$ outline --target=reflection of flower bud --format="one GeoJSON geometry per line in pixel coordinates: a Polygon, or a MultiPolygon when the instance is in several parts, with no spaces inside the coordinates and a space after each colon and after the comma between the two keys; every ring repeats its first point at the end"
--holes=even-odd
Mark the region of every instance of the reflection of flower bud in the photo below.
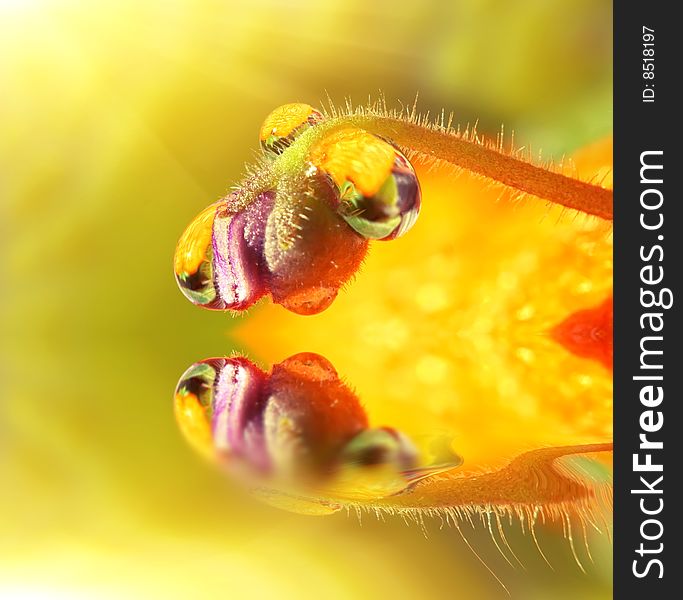
{"type": "Polygon", "coordinates": [[[405,435],[391,428],[369,429],[367,417],[356,395],[342,382],[333,366],[322,356],[311,353],[299,353],[274,366],[268,375],[244,357],[206,359],[194,364],[182,376],[175,393],[176,417],[183,432],[194,446],[220,460],[247,465],[252,472],[276,480],[297,483],[330,477],[341,467],[372,468],[379,465],[391,467],[397,473],[415,467],[418,453],[405,435]]]}
{"type": "Polygon", "coordinates": [[[367,417],[356,396],[340,379],[334,367],[324,357],[311,353],[301,353],[273,366],[268,387],[268,404],[264,412],[264,421],[269,454],[280,475],[293,475],[304,479],[314,474],[321,476],[327,475],[334,467],[339,453],[347,441],[367,427],[367,417]]]}
{"type": "Polygon", "coordinates": [[[244,357],[214,358],[196,363],[185,372],[177,387],[175,396],[176,416],[182,431],[198,449],[206,452],[208,442],[214,456],[243,461],[255,472],[272,475],[278,478],[297,476],[307,478],[314,474],[323,475],[336,465],[338,453],[349,440],[367,427],[367,418],[355,395],[340,379],[333,366],[321,356],[309,353],[300,353],[274,366],[269,376],[244,357]]]}
{"type": "Polygon", "coordinates": [[[417,464],[418,451],[408,437],[393,428],[384,427],[375,429],[367,429],[355,436],[345,447],[342,454],[342,459],[345,464],[354,464],[362,466],[383,465],[391,465],[400,471],[404,471],[415,468],[417,464]]]}
{"type": "Polygon", "coordinates": [[[367,416],[356,395],[341,379],[331,363],[315,353],[299,353],[277,364],[267,373],[243,357],[207,359],[194,364],[181,377],[175,392],[175,414],[180,428],[190,443],[204,455],[225,466],[232,475],[239,478],[268,502],[294,511],[319,514],[336,510],[338,501],[380,498],[400,492],[419,480],[460,464],[423,465],[412,441],[402,432],[390,427],[370,428],[367,416]]]}

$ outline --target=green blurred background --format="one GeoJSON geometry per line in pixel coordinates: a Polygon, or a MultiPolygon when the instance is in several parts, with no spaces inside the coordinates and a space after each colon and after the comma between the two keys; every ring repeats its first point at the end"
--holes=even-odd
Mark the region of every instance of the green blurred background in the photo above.
{"type": "MultiPolygon", "coordinates": [[[[170,268],[175,241],[191,218],[241,177],[244,164],[254,158],[258,125],[271,108],[292,100],[317,104],[328,95],[335,101],[364,102],[382,90],[390,104],[411,104],[418,90],[421,111],[455,110],[458,122],[479,121],[481,130],[515,129],[517,140],[558,156],[611,131],[611,3],[594,0],[346,1],[315,2],[101,1],[0,0],[0,242],[2,250],[0,449],[0,598],[451,598],[498,598],[505,594],[453,530],[428,522],[428,535],[398,519],[316,518],[288,514],[256,503],[193,453],[177,432],[170,401],[177,378],[192,361],[238,349],[258,359],[261,340],[241,349],[229,338],[233,319],[193,308],[176,289],[170,268]]],[[[595,561],[583,575],[557,532],[542,532],[542,543],[556,571],[551,571],[516,525],[508,533],[527,570],[512,570],[493,549],[487,531],[466,529],[469,538],[517,598],[610,598],[610,547],[602,537],[591,541],[595,561]]]]}

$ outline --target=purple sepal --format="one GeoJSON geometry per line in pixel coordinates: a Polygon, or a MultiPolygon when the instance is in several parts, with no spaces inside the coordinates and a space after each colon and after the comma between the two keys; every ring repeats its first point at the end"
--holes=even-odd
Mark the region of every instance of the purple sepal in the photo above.
{"type": "Polygon", "coordinates": [[[214,221],[212,239],[215,284],[224,309],[244,310],[253,304],[267,292],[264,275],[263,248],[266,222],[273,205],[273,194],[262,194],[251,204],[242,211],[237,213],[224,212],[218,211],[214,221]]]}
{"type": "Polygon", "coordinates": [[[243,358],[227,359],[215,385],[215,395],[212,419],[212,433],[215,447],[220,451],[225,451],[236,456],[242,456],[251,464],[262,470],[267,470],[270,465],[264,438],[263,416],[267,399],[264,393],[265,374],[249,361],[243,358]]]}

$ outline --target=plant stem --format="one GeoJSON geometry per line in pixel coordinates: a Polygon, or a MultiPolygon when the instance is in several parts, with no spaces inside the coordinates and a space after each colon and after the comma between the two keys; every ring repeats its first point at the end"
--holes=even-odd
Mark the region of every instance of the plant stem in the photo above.
{"type": "Polygon", "coordinates": [[[373,505],[378,507],[407,508],[461,507],[470,505],[493,506],[526,506],[571,503],[591,496],[594,485],[589,479],[583,482],[556,469],[553,465],[555,459],[570,455],[613,451],[613,443],[602,443],[537,449],[522,454],[500,470],[475,476],[463,477],[457,470],[426,478],[404,492],[375,501],[373,505]]]}
{"type": "Polygon", "coordinates": [[[378,135],[388,138],[400,146],[417,152],[427,157],[445,161],[493,180],[521,192],[527,193],[563,206],[608,220],[613,220],[613,195],[611,190],[563,175],[508,155],[475,141],[471,141],[451,133],[391,117],[372,115],[356,115],[332,119],[335,129],[345,123],[349,126],[357,126],[378,135]]]}

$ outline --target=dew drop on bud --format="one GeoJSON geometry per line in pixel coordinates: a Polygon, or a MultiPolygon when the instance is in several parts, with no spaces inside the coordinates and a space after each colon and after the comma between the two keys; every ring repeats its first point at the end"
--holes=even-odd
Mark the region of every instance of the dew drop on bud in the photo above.
{"type": "Polygon", "coordinates": [[[322,113],[307,104],[301,103],[293,103],[280,106],[271,112],[264,121],[259,132],[260,145],[267,154],[279,155],[304,131],[322,121],[324,117],[322,113]]]}
{"type": "Polygon", "coordinates": [[[379,137],[359,128],[346,128],[332,133],[319,142],[310,152],[310,162],[329,176],[337,186],[339,197],[338,212],[353,229],[366,239],[388,240],[403,236],[414,224],[420,211],[421,195],[418,179],[410,162],[397,148],[379,137]]]}

